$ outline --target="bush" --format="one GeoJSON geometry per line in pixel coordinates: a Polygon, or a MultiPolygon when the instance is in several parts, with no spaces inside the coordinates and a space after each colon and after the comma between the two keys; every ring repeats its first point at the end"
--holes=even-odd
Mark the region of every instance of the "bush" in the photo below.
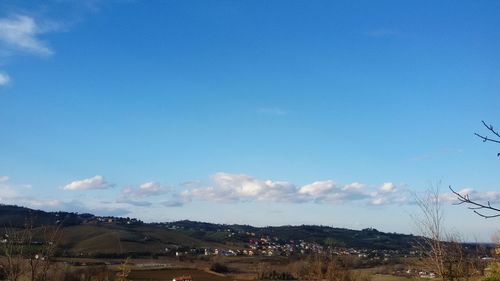
{"type": "Polygon", "coordinates": [[[106,266],[98,266],[94,267],[88,267],[75,269],[73,270],[68,268],[59,273],[59,278],[55,278],[55,275],[49,280],[73,281],[82,281],[105,280],[113,280],[114,273],[108,270],[106,266]]]}
{"type": "Polygon", "coordinates": [[[297,280],[297,278],[295,278],[295,276],[288,272],[278,272],[274,270],[273,271],[265,272],[261,273],[259,277],[260,280],[297,280]]]}
{"type": "Polygon", "coordinates": [[[500,272],[495,272],[495,273],[488,275],[482,278],[481,277],[481,281],[500,281],[500,272]]]}
{"type": "Polygon", "coordinates": [[[222,273],[224,274],[229,272],[229,268],[225,265],[217,262],[211,265],[210,270],[218,273],[222,273]]]}

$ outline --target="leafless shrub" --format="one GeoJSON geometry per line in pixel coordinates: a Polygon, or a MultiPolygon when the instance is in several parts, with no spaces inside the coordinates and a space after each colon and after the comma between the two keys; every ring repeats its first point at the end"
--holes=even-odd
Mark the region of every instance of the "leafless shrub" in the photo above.
{"type": "Polygon", "coordinates": [[[308,280],[345,281],[369,281],[371,276],[361,273],[355,273],[352,271],[353,267],[352,259],[348,257],[331,256],[321,255],[317,255],[307,259],[298,261],[292,264],[290,270],[297,279],[302,280],[308,280]]]}
{"type": "Polygon", "coordinates": [[[23,269],[24,264],[23,255],[25,251],[24,242],[26,239],[26,232],[11,228],[5,228],[4,234],[1,243],[1,252],[3,257],[0,261],[0,268],[6,280],[13,281],[17,281],[21,277],[23,269]]]}
{"type": "Polygon", "coordinates": [[[32,247],[31,248],[27,257],[30,271],[31,281],[44,281],[49,280],[48,274],[50,269],[53,264],[52,259],[55,253],[57,242],[60,238],[61,232],[59,226],[53,227],[44,226],[36,230],[32,229],[27,229],[26,237],[28,238],[27,244],[30,245],[36,244],[36,248],[32,247]],[[39,241],[34,241],[34,237],[38,237],[39,241]]]}
{"type": "Polygon", "coordinates": [[[119,267],[119,271],[116,273],[115,278],[116,281],[125,281],[129,280],[127,278],[131,271],[129,264],[129,258],[127,258],[121,263],[119,267]]]}
{"type": "Polygon", "coordinates": [[[45,226],[34,228],[32,222],[28,221],[23,228],[4,228],[4,233],[0,241],[0,258],[0,270],[5,279],[11,281],[17,281],[21,279],[33,281],[44,281],[49,280],[49,272],[53,263],[52,261],[60,235],[60,228],[57,226],[45,226]]]}
{"type": "Polygon", "coordinates": [[[462,240],[459,235],[448,233],[444,228],[444,217],[439,194],[439,188],[435,187],[426,191],[425,195],[421,197],[416,196],[417,204],[420,209],[420,216],[413,217],[416,223],[421,236],[418,241],[421,252],[426,253],[423,262],[423,266],[432,270],[438,277],[448,281],[469,280],[471,276],[480,272],[481,264],[479,250],[478,248],[474,249],[466,248],[462,240]]]}

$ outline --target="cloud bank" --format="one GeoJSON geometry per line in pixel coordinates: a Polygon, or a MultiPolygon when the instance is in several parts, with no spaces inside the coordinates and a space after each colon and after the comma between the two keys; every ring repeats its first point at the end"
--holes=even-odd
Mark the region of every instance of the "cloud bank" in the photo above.
{"type": "Polygon", "coordinates": [[[248,202],[268,202],[301,203],[311,202],[318,203],[340,203],[356,201],[363,202],[373,205],[380,205],[403,202],[406,198],[395,184],[389,182],[382,184],[379,188],[369,187],[364,184],[357,182],[344,185],[340,185],[332,180],[322,180],[299,186],[286,181],[264,180],[243,174],[233,174],[220,172],[213,175],[208,183],[194,181],[195,184],[190,184],[181,194],[183,198],[189,198],[189,200],[200,200],[225,203],[248,202]]]}
{"type": "MultiPolygon", "coordinates": [[[[255,202],[260,203],[311,204],[354,204],[361,206],[414,205],[410,190],[403,184],[396,184],[392,182],[385,182],[378,185],[370,185],[357,182],[346,184],[339,184],[332,180],[321,180],[302,185],[298,185],[282,180],[261,179],[244,174],[236,174],[221,172],[213,174],[207,181],[194,180],[176,187],[166,186],[154,181],[148,181],[134,187],[125,187],[116,195],[115,199],[107,198],[112,201],[83,202],[75,198],[64,200],[60,198],[38,198],[26,196],[32,190],[30,185],[13,185],[8,176],[0,176],[0,204],[20,204],[24,206],[49,210],[58,210],[95,213],[102,214],[126,214],[132,208],[144,208],[181,207],[192,202],[201,201],[228,204],[237,204],[255,202]]],[[[100,174],[90,178],[73,181],[65,185],[63,189],[72,191],[79,190],[84,190],[88,192],[111,188],[116,184],[106,181],[100,174]]],[[[482,202],[500,203],[500,192],[496,191],[481,192],[470,188],[464,188],[458,193],[468,195],[474,200],[482,202]]],[[[456,197],[452,192],[440,194],[439,201],[450,204],[458,202],[456,197]]]]}

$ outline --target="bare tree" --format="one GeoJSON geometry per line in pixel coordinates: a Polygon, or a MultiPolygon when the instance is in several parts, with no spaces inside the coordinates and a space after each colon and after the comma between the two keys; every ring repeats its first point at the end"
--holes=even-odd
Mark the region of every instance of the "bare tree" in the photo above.
{"type": "Polygon", "coordinates": [[[4,257],[0,262],[0,268],[7,281],[17,281],[21,277],[23,269],[23,256],[25,248],[23,242],[25,238],[26,233],[12,228],[6,228],[1,243],[1,247],[2,253],[1,253],[4,257]]]}
{"type": "Polygon", "coordinates": [[[34,244],[34,240],[36,234],[39,236],[41,240],[37,242],[38,246],[30,251],[28,257],[31,281],[45,281],[49,279],[48,274],[50,269],[52,265],[52,259],[55,253],[56,249],[56,242],[59,240],[61,232],[59,226],[55,227],[43,226],[39,229],[35,230],[31,229],[28,232],[28,245],[34,244]]]}
{"type": "Polygon", "coordinates": [[[439,188],[435,188],[427,190],[425,196],[416,196],[417,204],[421,212],[420,216],[414,217],[422,237],[418,240],[421,252],[425,255],[423,261],[426,268],[432,269],[437,276],[447,281],[468,280],[476,272],[475,267],[477,256],[474,252],[466,248],[458,235],[446,232],[444,225],[444,216],[440,199],[439,188]]]}
{"type": "Polygon", "coordinates": [[[443,229],[443,213],[439,197],[439,188],[433,188],[426,191],[426,194],[422,196],[415,196],[417,204],[421,212],[420,216],[414,217],[419,233],[423,238],[418,240],[419,247],[423,253],[427,253],[427,257],[424,261],[426,266],[432,268],[439,276],[444,278],[445,274],[445,266],[443,258],[445,254],[444,244],[443,242],[445,234],[443,229]]]}
{"type": "Polygon", "coordinates": [[[11,281],[23,280],[40,281],[44,281],[49,280],[49,272],[53,266],[52,259],[56,250],[56,244],[60,237],[60,226],[43,226],[36,228],[34,226],[34,218],[25,220],[27,221],[22,228],[6,227],[3,236],[0,240],[0,270],[5,279],[11,281]]]}

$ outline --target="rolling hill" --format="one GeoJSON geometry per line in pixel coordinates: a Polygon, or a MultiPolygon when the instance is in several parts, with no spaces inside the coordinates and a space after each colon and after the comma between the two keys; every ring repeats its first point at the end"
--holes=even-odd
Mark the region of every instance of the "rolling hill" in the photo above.
{"type": "Polygon", "coordinates": [[[102,217],[89,214],[83,214],[63,212],[48,212],[10,205],[0,205],[0,226],[5,229],[21,229],[28,225],[35,229],[37,239],[44,240],[41,229],[59,229],[60,235],[58,245],[62,255],[86,255],[90,256],[107,255],[118,255],[128,253],[149,254],[170,254],[174,255],[176,251],[190,251],[194,253],[204,248],[237,249],[248,248],[249,241],[263,239],[270,239],[279,244],[305,242],[323,246],[330,246],[350,248],[360,248],[378,250],[392,250],[407,251],[411,249],[417,237],[410,235],[380,232],[374,229],[355,230],[313,225],[256,227],[245,225],[232,225],[197,222],[186,220],[174,222],[156,223],[144,223],[138,219],[117,217],[102,217]]]}

